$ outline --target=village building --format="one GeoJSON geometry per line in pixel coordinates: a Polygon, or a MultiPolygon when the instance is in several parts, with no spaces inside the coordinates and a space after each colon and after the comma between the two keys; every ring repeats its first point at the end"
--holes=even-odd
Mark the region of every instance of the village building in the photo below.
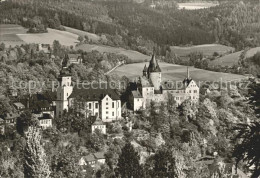
{"type": "Polygon", "coordinates": [[[155,55],[153,55],[150,62],[148,68],[145,64],[143,71],[143,75],[139,77],[139,78],[136,82],[136,90],[132,91],[131,95],[129,99],[132,107],[134,111],[139,110],[143,107],[145,109],[147,105],[149,105],[151,101],[158,103],[168,101],[169,97],[173,98],[177,105],[182,104],[185,100],[189,100],[194,103],[199,102],[199,88],[194,80],[190,78],[189,74],[189,70],[187,67],[187,76],[184,80],[179,82],[177,81],[174,82],[170,81],[162,81],[162,72],[157,60],[155,59],[155,55]]]}
{"type": "Polygon", "coordinates": [[[65,67],[61,72],[59,79],[59,87],[57,88],[57,92],[56,111],[57,117],[61,117],[65,110],[69,111],[69,108],[75,108],[80,103],[81,107],[85,112],[86,117],[91,116],[96,116],[101,118],[103,122],[109,122],[121,119],[121,101],[119,96],[114,89],[109,88],[106,84],[97,84],[99,83],[88,85],[83,84],[72,86],[71,76],[65,67]]]}
{"type": "Polygon", "coordinates": [[[81,159],[80,159],[78,164],[79,166],[83,166],[83,167],[88,165],[89,166],[93,168],[97,167],[96,166],[96,165],[101,164],[105,164],[105,159],[104,152],[98,152],[96,153],[90,154],[86,156],[81,157],[81,159]]]}
{"type": "Polygon", "coordinates": [[[49,113],[45,113],[43,114],[41,115],[43,116],[38,117],[39,122],[39,126],[44,130],[48,128],[51,128],[52,127],[52,123],[53,119],[52,115],[48,114],[49,113]]]}
{"type": "Polygon", "coordinates": [[[106,124],[98,117],[97,117],[95,122],[91,125],[92,134],[95,133],[96,128],[98,131],[99,129],[102,134],[106,134],[106,124]]]}

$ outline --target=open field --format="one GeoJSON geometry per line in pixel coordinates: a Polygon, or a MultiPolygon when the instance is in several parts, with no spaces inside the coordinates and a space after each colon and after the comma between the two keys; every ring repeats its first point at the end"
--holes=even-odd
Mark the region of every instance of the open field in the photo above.
{"type": "Polygon", "coordinates": [[[54,29],[49,29],[48,27],[48,33],[38,33],[36,34],[26,33],[27,31],[28,30],[19,25],[5,24],[1,24],[0,27],[0,42],[2,42],[6,44],[6,46],[12,45],[10,46],[20,45],[26,43],[35,43],[52,44],[54,40],[58,40],[62,45],[69,46],[75,46],[78,42],[77,37],[78,39],[78,35],[69,32],[56,30],[54,29]]]}
{"type": "Polygon", "coordinates": [[[252,48],[247,51],[245,55],[246,59],[247,58],[253,57],[257,52],[260,52],[260,47],[255,47],[257,48],[252,48]]]}
{"type": "Polygon", "coordinates": [[[191,10],[202,9],[213,7],[219,5],[218,3],[210,2],[191,2],[189,3],[178,3],[179,9],[191,10]]]}
{"type": "Polygon", "coordinates": [[[216,59],[212,61],[210,61],[210,65],[214,65],[227,66],[232,66],[236,64],[238,64],[239,59],[241,54],[243,51],[237,51],[239,52],[232,53],[216,59]]]}
{"type": "Polygon", "coordinates": [[[89,40],[92,40],[94,42],[98,42],[100,38],[101,37],[95,34],[83,31],[68,27],[64,26],[64,27],[66,31],[77,35],[80,36],[85,37],[83,36],[88,36],[89,40]]]}
{"type": "Polygon", "coordinates": [[[27,34],[17,34],[19,38],[21,38],[24,42],[29,43],[36,43],[49,44],[53,44],[54,39],[55,40],[57,40],[61,43],[60,44],[67,46],[75,46],[78,42],[77,37],[78,39],[78,35],[69,32],[63,31],[61,31],[53,29],[48,28],[48,33],[27,34]]]}
{"type": "Polygon", "coordinates": [[[192,52],[201,52],[206,56],[212,56],[214,52],[216,52],[220,54],[224,54],[230,51],[234,51],[234,49],[233,47],[229,47],[224,45],[216,44],[205,44],[203,45],[199,45],[187,47],[171,46],[171,50],[179,56],[182,57],[187,56],[192,52]]]}
{"type": "Polygon", "coordinates": [[[6,24],[0,24],[0,43],[5,43],[6,46],[14,46],[24,44],[25,42],[18,37],[17,34],[18,33],[26,33],[26,29],[18,25],[6,24]]]}
{"type": "MultiPolygon", "coordinates": [[[[199,69],[193,67],[189,67],[190,71],[190,75],[194,80],[199,81],[228,81],[244,79],[245,77],[241,75],[232,74],[226,73],[215,72],[199,69]]],[[[186,76],[187,72],[187,68],[188,67],[179,65],[164,63],[163,62],[159,64],[162,71],[162,80],[164,81],[168,80],[175,81],[182,81],[186,76]]],[[[118,74],[120,76],[125,76],[131,78],[129,79],[134,79],[139,76],[142,75],[142,71],[144,67],[145,64],[148,66],[149,63],[135,63],[136,64],[129,64],[118,67],[117,69],[110,73],[110,75],[114,74],[118,74]]]]}
{"type": "Polygon", "coordinates": [[[139,52],[131,50],[127,50],[122,48],[117,47],[113,47],[101,45],[89,44],[82,44],[84,45],[77,46],[76,49],[80,49],[84,51],[88,52],[96,50],[102,53],[104,52],[111,53],[120,54],[125,55],[134,61],[139,62],[141,61],[142,62],[150,60],[151,57],[143,54],[139,52]]]}

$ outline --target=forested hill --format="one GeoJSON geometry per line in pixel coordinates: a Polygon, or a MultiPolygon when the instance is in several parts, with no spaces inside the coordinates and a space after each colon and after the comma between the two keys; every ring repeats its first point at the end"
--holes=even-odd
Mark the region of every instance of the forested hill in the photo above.
{"type": "Polygon", "coordinates": [[[237,1],[228,1],[218,6],[207,9],[192,11],[179,10],[174,6],[169,7],[151,8],[145,3],[139,4],[129,0],[115,1],[106,1],[100,0],[96,1],[84,0],[23,0],[22,1],[10,0],[11,1],[2,2],[0,6],[0,23],[17,23],[27,27],[35,25],[35,21],[49,27],[55,28],[59,27],[54,23],[58,22],[63,25],[86,31],[97,34],[105,34],[108,38],[119,40],[115,44],[122,47],[128,47],[135,49],[141,46],[150,50],[157,45],[157,53],[164,56],[167,46],[175,45],[202,44],[218,42],[224,44],[236,47],[238,50],[247,46],[255,46],[259,45],[259,20],[260,14],[259,10],[260,6],[253,3],[245,3],[237,1]],[[33,19],[29,24],[28,19],[33,19]]]}

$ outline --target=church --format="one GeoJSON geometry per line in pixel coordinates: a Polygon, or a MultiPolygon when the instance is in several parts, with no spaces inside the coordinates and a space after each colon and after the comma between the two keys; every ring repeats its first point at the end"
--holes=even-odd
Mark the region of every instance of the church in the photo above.
{"type": "Polygon", "coordinates": [[[155,55],[152,55],[148,68],[145,64],[143,71],[143,75],[139,77],[135,84],[136,84],[137,89],[131,92],[131,95],[129,99],[133,110],[137,111],[141,109],[145,109],[149,104],[152,100],[157,103],[167,101],[171,97],[176,103],[178,105],[182,104],[185,100],[189,100],[195,103],[199,101],[199,88],[194,80],[190,78],[189,74],[189,70],[187,67],[187,76],[184,80],[180,82],[176,81],[162,81],[162,72],[157,60],[155,59],[155,55]]]}

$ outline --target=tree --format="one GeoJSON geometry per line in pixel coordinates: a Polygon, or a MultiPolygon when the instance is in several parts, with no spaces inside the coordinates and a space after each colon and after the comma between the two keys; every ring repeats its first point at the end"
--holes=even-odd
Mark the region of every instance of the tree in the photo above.
{"type": "Polygon", "coordinates": [[[119,155],[118,166],[118,170],[121,176],[122,177],[126,178],[130,178],[135,177],[135,178],[142,177],[142,171],[139,161],[140,158],[138,154],[133,147],[130,142],[127,142],[123,148],[122,147],[122,152],[120,156],[119,155]]]}
{"type": "Polygon", "coordinates": [[[0,45],[0,51],[4,51],[5,49],[5,45],[6,44],[2,43],[0,45]]]}
{"type": "Polygon", "coordinates": [[[25,132],[29,127],[33,126],[34,127],[38,125],[38,120],[34,117],[32,115],[30,111],[27,110],[23,112],[20,116],[20,117],[17,118],[16,127],[18,133],[22,135],[24,134],[24,130],[25,132]]]}
{"type": "Polygon", "coordinates": [[[41,135],[39,129],[36,127],[30,127],[26,136],[26,145],[24,153],[24,176],[27,178],[48,178],[50,175],[49,165],[47,164],[46,157],[44,149],[41,144],[41,135]]]}
{"type": "Polygon", "coordinates": [[[259,112],[260,112],[259,108],[260,98],[259,99],[260,93],[260,85],[258,84],[253,84],[250,88],[249,92],[251,96],[250,98],[250,102],[253,107],[254,108],[257,119],[256,121],[250,124],[237,125],[236,129],[238,132],[237,137],[236,135],[235,140],[239,142],[235,145],[233,155],[236,159],[236,160],[237,165],[240,161],[246,161],[246,167],[250,168],[252,166],[254,167],[252,171],[253,172],[252,176],[253,178],[258,177],[260,176],[260,146],[259,148],[260,142],[260,131],[259,112]]]}

